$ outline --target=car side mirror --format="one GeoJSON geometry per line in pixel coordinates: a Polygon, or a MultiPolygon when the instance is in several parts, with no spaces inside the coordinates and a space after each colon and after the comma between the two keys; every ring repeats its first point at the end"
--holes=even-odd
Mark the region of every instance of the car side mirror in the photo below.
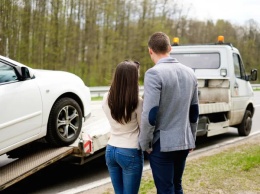
{"type": "Polygon", "coordinates": [[[257,79],[257,69],[253,69],[252,68],[251,73],[249,76],[249,81],[256,81],[257,79]]]}
{"type": "Polygon", "coordinates": [[[26,67],[22,67],[16,66],[15,68],[18,75],[18,79],[21,81],[28,80],[26,79],[31,79],[33,77],[30,72],[30,70],[26,67]]]}
{"type": "Polygon", "coordinates": [[[21,67],[22,76],[24,79],[25,80],[29,78],[30,78],[30,73],[28,68],[26,67],[21,67]]]}

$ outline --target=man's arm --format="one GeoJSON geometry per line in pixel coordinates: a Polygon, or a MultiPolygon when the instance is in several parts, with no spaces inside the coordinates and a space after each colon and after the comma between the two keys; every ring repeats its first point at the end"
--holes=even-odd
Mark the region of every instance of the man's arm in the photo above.
{"type": "Polygon", "coordinates": [[[196,135],[198,123],[199,113],[199,107],[198,103],[199,105],[198,98],[198,86],[196,85],[193,95],[190,108],[189,117],[191,128],[192,133],[195,140],[196,140],[196,135]]]}
{"type": "Polygon", "coordinates": [[[145,75],[144,84],[144,93],[143,110],[141,118],[141,128],[139,138],[139,142],[140,146],[143,151],[150,150],[151,150],[152,146],[153,137],[153,133],[155,129],[157,113],[158,113],[159,105],[161,90],[161,80],[159,74],[158,76],[158,72],[153,69],[149,69],[146,73],[145,75]]]}

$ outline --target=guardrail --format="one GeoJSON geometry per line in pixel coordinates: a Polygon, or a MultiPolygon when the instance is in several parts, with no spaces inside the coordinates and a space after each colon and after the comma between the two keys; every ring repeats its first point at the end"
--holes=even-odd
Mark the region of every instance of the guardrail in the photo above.
{"type": "Polygon", "coordinates": [[[108,93],[108,91],[110,87],[106,86],[99,86],[95,87],[89,87],[91,95],[91,97],[102,97],[107,91],[108,93]]]}
{"type": "MultiPolygon", "coordinates": [[[[103,97],[103,95],[107,92],[108,92],[110,87],[108,86],[98,86],[96,87],[88,87],[90,88],[91,96],[92,97],[103,97]]],[[[139,94],[142,95],[143,95],[144,88],[143,86],[139,86],[139,94]]]]}
{"type": "Polygon", "coordinates": [[[255,90],[256,89],[260,89],[260,84],[251,84],[252,88],[255,90]]]}
{"type": "MultiPolygon", "coordinates": [[[[91,96],[92,97],[103,97],[103,95],[107,92],[108,92],[110,87],[108,86],[98,86],[96,87],[88,87],[90,88],[91,96]]],[[[254,90],[256,89],[260,89],[260,84],[251,84],[251,85],[254,90]]],[[[139,88],[139,94],[142,95],[143,95],[144,88],[145,87],[141,86],[139,88]]]]}

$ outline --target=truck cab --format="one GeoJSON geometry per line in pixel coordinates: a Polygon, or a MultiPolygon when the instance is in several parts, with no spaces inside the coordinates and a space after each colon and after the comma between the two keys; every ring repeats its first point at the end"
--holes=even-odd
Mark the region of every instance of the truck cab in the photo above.
{"type": "Polygon", "coordinates": [[[252,123],[252,118],[254,114],[254,106],[253,99],[254,95],[253,90],[249,81],[255,81],[257,78],[257,70],[255,69],[251,70],[250,75],[246,74],[242,58],[238,49],[234,47],[231,43],[224,43],[224,36],[218,36],[218,43],[191,45],[179,45],[178,38],[174,38],[174,41],[170,55],[181,63],[193,69],[198,80],[199,98],[199,121],[197,133],[197,136],[212,136],[227,132],[230,127],[237,127],[239,135],[246,136],[250,134],[252,123]]]}

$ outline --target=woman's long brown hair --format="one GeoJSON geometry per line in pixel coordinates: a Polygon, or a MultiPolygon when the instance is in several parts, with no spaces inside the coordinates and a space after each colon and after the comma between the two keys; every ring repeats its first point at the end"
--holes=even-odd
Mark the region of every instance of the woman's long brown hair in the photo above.
{"type": "Polygon", "coordinates": [[[132,112],[137,108],[138,102],[138,71],[139,63],[137,64],[136,62],[130,61],[125,61],[120,63],[119,63],[116,68],[112,82],[109,92],[108,99],[108,105],[110,109],[111,113],[113,119],[122,124],[128,123],[131,119],[132,112]]]}

